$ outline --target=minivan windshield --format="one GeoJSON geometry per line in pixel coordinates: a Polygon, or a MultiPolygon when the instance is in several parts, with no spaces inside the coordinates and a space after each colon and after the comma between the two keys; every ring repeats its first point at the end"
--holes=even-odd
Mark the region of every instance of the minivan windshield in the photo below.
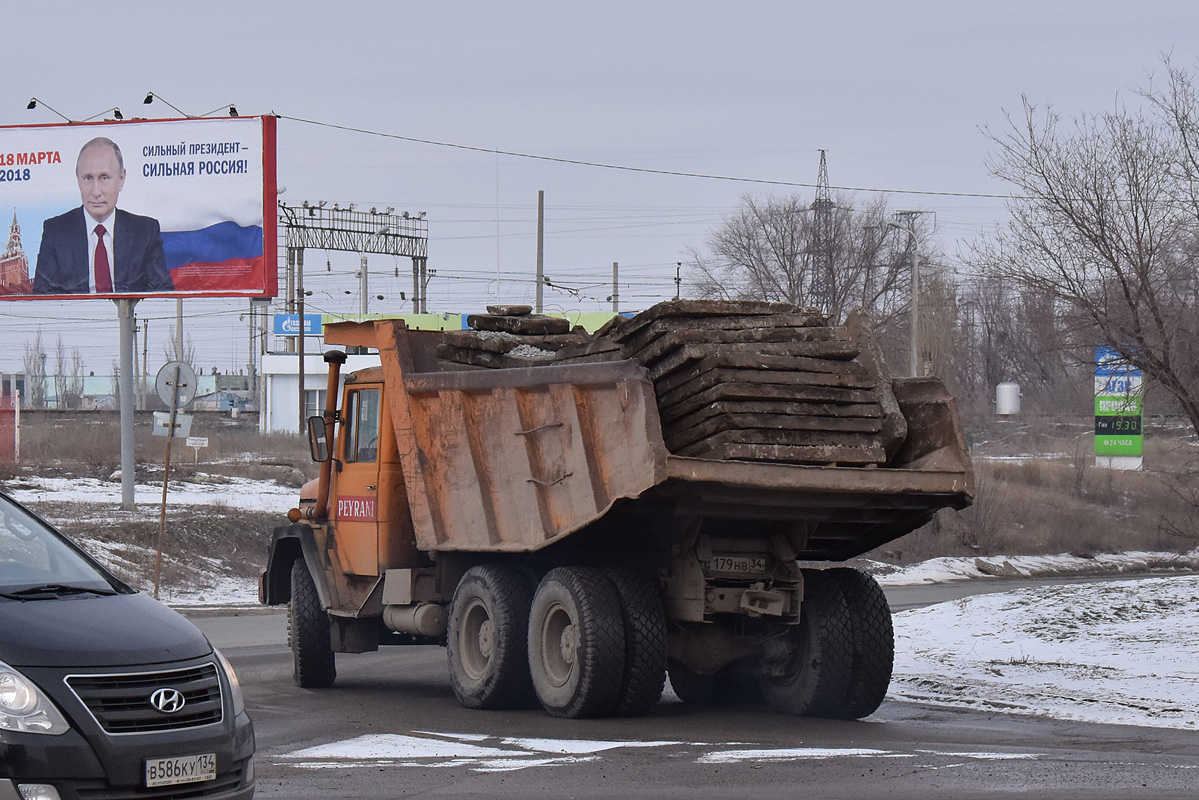
{"type": "Polygon", "coordinates": [[[121,587],[113,585],[107,576],[64,540],[58,532],[0,493],[0,597],[18,600],[37,600],[81,594],[113,594],[121,587]]]}

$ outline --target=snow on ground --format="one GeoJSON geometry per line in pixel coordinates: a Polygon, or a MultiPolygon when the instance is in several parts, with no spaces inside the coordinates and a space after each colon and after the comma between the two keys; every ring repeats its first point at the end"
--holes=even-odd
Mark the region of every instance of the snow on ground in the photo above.
{"type": "MultiPolygon", "coordinates": [[[[135,511],[121,511],[122,489],[119,479],[106,481],[87,478],[22,477],[7,484],[5,491],[10,496],[40,513],[52,523],[59,524],[66,521],[54,515],[68,513],[72,521],[93,520],[107,527],[117,527],[130,520],[158,522],[161,513],[162,485],[135,484],[135,511]]],[[[281,521],[298,500],[298,489],[269,481],[200,474],[190,481],[169,482],[167,496],[167,515],[178,514],[181,507],[214,506],[225,512],[247,511],[275,513],[281,521]]],[[[255,580],[231,576],[222,558],[189,553],[189,568],[196,568],[196,577],[188,585],[175,585],[164,581],[159,588],[159,598],[173,607],[184,609],[257,607],[258,589],[255,580]]],[[[120,574],[137,575],[145,571],[137,565],[155,562],[154,550],[106,537],[77,534],[73,538],[99,561],[120,574]]],[[[132,581],[148,592],[152,591],[154,579],[143,575],[141,581],[132,581]]],[[[168,563],[175,557],[168,553],[164,557],[168,563]]]]}
{"type": "Polygon", "coordinates": [[[1155,571],[1199,571],[1199,547],[1187,553],[1147,552],[1132,551],[1116,554],[1096,554],[1084,557],[1066,554],[1033,556],[996,556],[972,558],[950,557],[938,558],[900,568],[875,562],[866,565],[882,586],[894,586],[936,583],[993,577],[1012,578],[1047,577],[1070,575],[1142,574],[1155,571]]]}
{"type": "MultiPolygon", "coordinates": [[[[277,512],[282,516],[297,502],[299,490],[268,481],[200,475],[201,481],[169,482],[167,496],[167,507],[195,505],[214,505],[249,511],[277,512]]],[[[29,504],[44,502],[86,504],[97,508],[108,514],[122,503],[122,486],[119,480],[108,481],[86,478],[58,478],[24,477],[11,483],[7,493],[19,502],[29,504]]],[[[156,515],[162,503],[162,485],[135,484],[135,503],[141,511],[153,508],[156,515]]]]}
{"type": "Polygon", "coordinates": [[[1199,576],[1192,575],[1099,583],[1041,586],[997,594],[987,594],[895,614],[896,662],[889,697],[893,699],[1094,722],[1199,730],[1199,576]]]}

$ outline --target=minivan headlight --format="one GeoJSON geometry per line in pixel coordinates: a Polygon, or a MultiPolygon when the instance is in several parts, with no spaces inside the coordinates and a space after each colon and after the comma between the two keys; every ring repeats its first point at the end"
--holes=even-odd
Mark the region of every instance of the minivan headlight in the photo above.
{"type": "Polygon", "coordinates": [[[69,730],[69,725],[63,716],[39,687],[16,670],[0,661],[0,730],[16,731],[27,733],[59,735],[69,730]]]}
{"type": "Polygon", "coordinates": [[[245,703],[243,694],[236,674],[232,666],[219,650],[214,647],[213,652],[222,666],[227,677],[230,689],[233,712],[235,717],[245,712],[245,703]]]}

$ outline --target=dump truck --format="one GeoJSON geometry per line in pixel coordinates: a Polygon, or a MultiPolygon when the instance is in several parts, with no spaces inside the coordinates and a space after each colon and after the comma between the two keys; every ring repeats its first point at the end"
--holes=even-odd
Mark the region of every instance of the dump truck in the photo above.
{"type": "Polygon", "coordinates": [[[759,698],[788,713],[854,719],[874,713],[889,688],[894,651],[890,611],[877,581],[859,569],[837,565],[927,524],[940,508],[965,508],[974,496],[972,469],[955,403],[937,378],[892,378],[860,310],[837,326],[813,311],[779,303],[668,301],[590,334],[522,307],[500,307],[470,318],[471,331],[411,331],[398,319],[325,325],[328,365],[326,408],[308,421],[310,446],[321,469],[271,538],[259,596],[264,605],[286,605],[295,681],[302,687],[329,687],[336,679],[336,654],[374,651],[385,645],[436,644],[446,647],[450,683],[459,702],[473,709],[537,704],[553,715],[569,718],[645,714],[661,699],[666,679],[684,702],[759,698]],[[380,365],[341,375],[347,353],[377,353],[380,365]]]}

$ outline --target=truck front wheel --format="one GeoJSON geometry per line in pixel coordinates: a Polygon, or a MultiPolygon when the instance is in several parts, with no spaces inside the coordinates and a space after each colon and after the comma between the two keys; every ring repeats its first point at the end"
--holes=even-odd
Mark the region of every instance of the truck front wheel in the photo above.
{"type": "Polygon", "coordinates": [[[625,629],[620,597],[614,585],[604,573],[596,569],[558,567],[545,575],[535,593],[529,618],[528,659],[534,689],[544,709],[551,715],[570,718],[595,717],[611,713],[620,697],[625,675],[625,629]]]}
{"type": "Polygon", "coordinates": [[[293,655],[293,676],[296,683],[303,688],[325,688],[333,685],[336,677],[335,655],[332,648],[329,618],[321,603],[314,581],[304,559],[298,557],[291,565],[291,595],[288,618],[289,642],[293,655]]]}
{"type": "Polygon", "coordinates": [[[447,655],[452,687],[461,704],[469,708],[501,708],[522,704],[531,694],[526,642],[532,591],[528,581],[518,571],[495,565],[480,565],[468,570],[458,584],[451,605],[447,644],[447,655]]]}

